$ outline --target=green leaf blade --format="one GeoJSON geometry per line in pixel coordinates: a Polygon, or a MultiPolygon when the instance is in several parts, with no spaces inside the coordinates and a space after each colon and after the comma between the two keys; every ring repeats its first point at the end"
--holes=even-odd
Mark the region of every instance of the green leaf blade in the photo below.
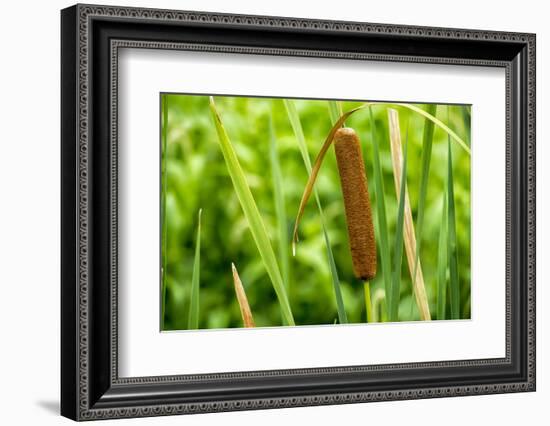
{"type": "Polygon", "coordinates": [[[376,202],[378,229],[377,241],[379,245],[379,252],[382,269],[382,274],[384,282],[384,288],[386,296],[385,300],[387,305],[386,311],[390,313],[390,306],[392,280],[391,275],[391,257],[389,245],[385,195],[384,187],[384,183],[380,161],[380,151],[378,141],[376,134],[376,126],[372,111],[372,107],[369,106],[369,116],[371,124],[371,139],[373,150],[373,169],[374,191],[376,202]]]}
{"type": "MultiPolygon", "coordinates": [[[[321,203],[316,189],[314,187],[313,191],[317,206],[322,227],[329,264],[334,292],[336,301],[338,317],[340,324],[346,324],[348,321],[343,300],[341,287],[328,233],[321,203]]],[[[297,141],[304,164],[309,175],[311,176],[312,168],[303,131],[298,113],[295,104],[290,100],[284,99],[283,101],[293,130],[297,141]]]]}
{"type": "Polygon", "coordinates": [[[397,103],[393,105],[395,105],[403,107],[413,111],[423,116],[445,131],[449,137],[459,144],[464,151],[469,155],[471,155],[471,150],[463,139],[459,137],[456,133],[440,120],[433,115],[412,104],[397,103]]]}
{"type": "MultiPolygon", "coordinates": [[[[432,154],[432,147],[434,132],[434,123],[426,118],[424,126],[422,146],[421,171],[421,177],[418,201],[416,228],[416,244],[417,242],[415,267],[417,266],[421,245],[421,238],[423,229],[425,204],[427,194],[429,175],[430,165],[432,154]]],[[[428,104],[428,113],[435,117],[437,110],[437,104],[428,104]]]]}
{"type": "Polygon", "coordinates": [[[168,105],[167,94],[161,95],[162,119],[162,145],[161,149],[162,175],[161,213],[162,223],[162,246],[161,244],[162,256],[161,283],[161,295],[162,299],[161,314],[161,330],[165,329],[166,302],[167,284],[166,276],[167,274],[167,231],[166,208],[167,180],[167,173],[166,169],[167,161],[167,145],[168,123],[168,105]]]}
{"type": "Polygon", "coordinates": [[[399,199],[394,252],[394,267],[392,277],[392,287],[391,291],[392,305],[392,309],[390,313],[390,321],[398,321],[398,310],[400,294],[400,287],[401,271],[403,248],[404,213],[405,211],[405,193],[406,183],[408,142],[405,140],[404,150],[399,199]]]}
{"type": "Polygon", "coordinates": [[[200,269],[200,256],[201,234],[201,223],[202,209],[200,209],[198,215],[197,235],[196,240],[194,260],[192,276],[189,312],[188,317],[188,329],[193,330],[198,329],[199,319],[199,305],[200,269]]]}
{"type": "Polygon", "coordinates": [[[458,268],[457,240],[456,229],[456,218],[454,196],[454,189],[452,163],[452,156],[451,143],[449,139],[448,144],[448,168],[447,185],[448,207],[448,250],[449,260],[450,282],[450,297],[451,319],[460,319],[460,292],[458,268]]]}
{"type": "Polygon", "coordinates": [[[224,127],[212,97],[210,99],[210,107],[218,136],[219,145],[221,150],[238,199],[265,267],[279,301],[284,318],[288,325],[295,325],[295,324],[282,276],[269,237],[257,206],[231,142],[224,127]]]}
{"type": "Polygon", "coordinates": [[[447,279],[447,269],[448,263],[447,244],[447,193],[446,188],[443,191],[443,204],[438,247],[438,261],[437,296],[437,319],[442,320],[446,319],[447,279]]]}
{"type": "Polygon", "coordinates": [[[287,223],[287,218],[283,187],[283,180],[282,176],[274,126],[272,116],[269,117],[269,131],[270,135],[269,156],[273,186],[273,192],[278,235],[278,248],[282,278],[287,292],[287,295],[290,299],[290,272],[289,249],[289,241],[287,223]]]}

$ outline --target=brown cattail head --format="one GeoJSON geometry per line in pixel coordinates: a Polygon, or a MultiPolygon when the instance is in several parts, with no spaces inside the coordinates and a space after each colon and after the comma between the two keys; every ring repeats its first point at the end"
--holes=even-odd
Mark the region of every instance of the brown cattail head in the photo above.
{"type": "Polygon", "coordinates": [[[352,128],[341,128],[336,131],[334,138],[334,143],[337,162],[341,182],[353,267],[356,277],[366,281],[371,280],[375,277],[377,265],[376,252],[376,246],[371,208],[365,170],[358,136],[352,128]]]}

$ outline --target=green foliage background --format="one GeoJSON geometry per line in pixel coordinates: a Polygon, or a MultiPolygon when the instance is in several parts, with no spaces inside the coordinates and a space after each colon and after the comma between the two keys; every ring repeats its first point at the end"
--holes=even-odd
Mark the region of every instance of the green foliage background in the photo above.
{"type": "MultiPolygon", "coordinates": [[[[163,326],[165,330],[186,329],[187,325],[198,216],[198,210],[202,209],[199,328],[242,327],[242,321],[233,286],[231,262],[238,268],[257,326],[281,326],[281,311],[271,283],[259,255],[236,196],[221,153],[206,96],[166,94],[162,103],[166,108],[166,133],[167,141],[162,163],[162,192],[167,206],[161,220],[165,235],[162,245],[162,263],[166,265],[162,283],[165,299],[163,326]]],[[[289,242],[301,196],[308,178],[282,99],[234,97],[215,97],[225,127],[237,154],[277,254],[278,235],[269,154],[270,116],[273,122],[279,159],[281,165],[289,242]]],[[[287,248],[290,263],[289,298],[297,325],[330,324],[337,322],[336,304],[318,210],[310,199],[301,224],[296,256],[292,257],[290,243],[287,248]]],[[[364,286],[353,276],[340,183],[333,149],[329,150],[316,184],[321,200],[343,293],[348,322],[365,322],[364,286]]],[[[436,319],[438,241],[447,168],[447,134],[436,126],[435,130],[420,256],[432,317],[436,319]]],[[[470,318],[470,156],[452,141],[452,149],[460,290],[460,318],[470,318]]],[[[407,183],[415,221],[421,171],[422,134],[426,119],[416,113],[399,107],[402,141],[408,140],[407,183]]],[[[380,147],[390,245],[393,250],[398,202],[395,190],[390,152],[387,105],[372,108],[380,147]]],[[[295,100],[312,162],[331,127],[328,102],[317,100],[295,100]]],[[[362,142],[371,202],[375,203],[372,173],[372,151],[369,114],[367,109],[350,116],[345,125],[355,129],[362,142]]],[[[470,106],[443,106],[439,105],[436,115],[470,145],[470,106]]],[[[404,253],[402,265],[399,313],[399,321],[416,320],[420,317],[412,293],[410,274],[404,253]]],[[[371,283],[371,293],[375,294],[384,287],[379,261],[379,273],[371,283]]],[[[342,102],[343,111],[359,106],[362,102],[342,102]]],[[[375,231],[378,236],[376,212],[373,204],[375,231]]],[[[416,104],[425,110],[426,105],[416,104]]]]}

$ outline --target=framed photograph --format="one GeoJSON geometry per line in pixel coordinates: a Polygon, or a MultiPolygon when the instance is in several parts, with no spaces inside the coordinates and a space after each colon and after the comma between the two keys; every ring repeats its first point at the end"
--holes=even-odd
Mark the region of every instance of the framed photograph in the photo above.
{"type": "Polygon", "coordinates": [[[531,34],[87,5],[76,5],[61,11],[62,89],[62,271],[61,294],[62,337],[61,414],[72,419],[83,420],[486,394],[535,390],[535,34],[531,34]]]}

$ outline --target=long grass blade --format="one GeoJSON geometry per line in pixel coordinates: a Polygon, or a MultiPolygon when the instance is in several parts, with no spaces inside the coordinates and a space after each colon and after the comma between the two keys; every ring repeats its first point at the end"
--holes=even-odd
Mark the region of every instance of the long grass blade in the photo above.
{"type": "Polygon", "coordinates": [[[440,228],[438,248],[438,267],[437,296],[437,319],[442,320],[446,319],[447,279],[448,252],[447,247],[447,227],[448,223],[447,212],[447,191],[445,187],[444,189],[442,214],[440,228]]]}
{"type": "Polygon", "coordinates": [[[295,324],[284,283],[282,277],[269,237],[262,219],[233,146],[222,123],[221,118],[217,110],[213,97],[210,97],[210,107],[218,136],[220,147],[237,196],[247,221],[253,237],[280,304],[283,315],[287,324],[291,326],[295,324]]]}
{"type": "Polygon", "coordinates": [[[237,298],[239,305],[244,327],[255,327],[255,323],[253,317],[248,301],[244,287],[242,283],[235,265],[231,263],[233,278],[234,286],[237,298]]]}
{"type": "MultiPolygon", "coordinates": [[[[324,237],[331,275],[336,302],[339,322],[343,324],[348,322],[343,299],[340,283],[328,233],[322,207],[317,191],[312,188],[318,209],[324,237]]],[[[312,172],[313,174],[311,163],[307,149],[307,146],[300,119],[294,103],[290,100],[284,99],[284,104],[300,150],[304,164],[311,180],[312,172]]],[[[339,128],[345,120],[339,120],[340,123],[339,128]]],[[[294,239],[293,241],[293,252],[295,252],[294,239]]]]}
{"type": "Polygon", "coordinates": [[[274,200],[279,240],[278,248],[281,267],[282,279],[289,294],[290,277],[289,256],[289,241],[287,227],[287,216],[286,212],[283,188],[283,181],[280,164],[279,155],[277,151],[277,145],[275,132],[272,118],[270,115],[270,148],[269,152],[270,156],[271,173],[273,182],[274,200]]]}
{"type": "Polygon", "coordinates": [[[397,111],[390,109],[388,112],[390,119],[390,138],[392,150],[392,158],[394,166],[394,176],[400,176],[399,181],[396,180],[396,193],[399,194],[398,203],[398,209],[396,227],[396,232],[394,246],[394,261],[392,277],[391,298],[391,308],[389,314],[389,321],[398,321],[398,310],[400,295],[401,270],[403,246],[403,236],[405,216],[406,190],[407,146],[407,140],[405,143],[405,153],[401,160],[401,139],[398,124],[398,120],[397,111]]]}
{"type": "Polygon", "coordinates": [[[162,107],[162,150],[161,154],[162,170],[162,188],[161,203],[162,237],[162,257],[161,280],[162,301],[161,312],[161,330],[165,330],[165,318],[166,302],[167,284],[166,280],[167,262],[167,229],[166,206],[167,178],[166,168],[167,166],[167,143],[168,121],[168,102],[167,95],[163,94],[161,99],[162,107]]]}
{"type": "MultiPolygon", "coordinates": [[[[424,126],[422,146],[421,171],[421,177],[419,194],[417,211],[416,230],[416,251],[414,263],[413,284],[413,288],[416,288],[416,283],[414,277],[416,277],[420,266],[419,261],[421,246],[424,217],[425,202],[427,193],[429,172],[432,153],[432,147],[434,131],[434,123],[426,118],[424,126]]],[[[427,110],[428,113],[435,117],[437,112],[437,104],[429,104],[427,110]]]]}
{"type": "MultiPolygon", "coordinates": [[[[369,115],[371,126],[371,141],[373,149],[373,169],[374,191],[376,201],[375,204],[377,211],[378,228],[377,241],[379,245],[379,253],[381,264],[384,283],[385,294],[389,296],[384,299],[387,305],[391,304],[390,298],[391,292],[391,256],[389,244],[385,196],[384,183],[380,161],[380,153],[376,129],[376,124],[372,112],[372,107],[369,107],[369,115]]],[[[388,305],[387,309],[388,313],[390,309],[388,305]]]]}
{"type": "MultiPolygon", "coordinates": [[[[406,176],[401,169],[401,164],[406,164],[406,154],[402,160],[401,145],[401,141],[398,112],[393,109],[388,109],[390,136],[390,143],[392,158],[392,162],[394,173],[394,181],[397,194],[401,197],[401,192],[403,192],[403,205],[400,201],[399,207],[404,209],[404,242],[413,289],[421,320],[430,320],[431,318],[425,285],[420,261],[415,269],[416,251],[416,242],[414,225],[406,181],[399,177],[406,176]]],[[[398,226],[397,232],[401,231],[398,226]]],[[[391,300],[392,306],[395,301],[391,300]]],[[[395,293],[394,289],[391,298],[395,293]]]]}
{"type": "Polygon", "coordinates": [[[460,295],[459,280],[458,265],[457,242],[456,228],[455,211],[454,192],[451,143],[448,140],[448,168],[447,185],[448,207],[448,249],[449,261],[450,283],[450,301],[451,319],[460,319],[460,295]]]}
{"type": "Polygon", "coordinates": [[[465,152],[471,155],[471,151],[469,147],[465,141],[461,138],[451,129],[440,120],[438,119],[432,114],[412,104],[399,103],[395,103],[395,105],[411,110],[423,116],[445,131],[448,135],[451,138],[458,143],[465,152]]]}
{"type": "Polygon", "coordinates": [[[359,107],[351,110],[343,114],[333,126],[320,149],[312,168],[307,151],[305,140],[297,112],[294,105],[291,101],[285,99],[284,101],[290,121],[300,145],[301,153],[309,173],[309,178],[303,193],[298,210],[293,231],[292,243],[293,253],[295,252],[298,233],[299,224],[310,196],[312,192],[317,193],[314,189],[314,185],[324,158],[333,141],[336,132],[350,115],[363,108],[359,107]]]}
{"type": "Polygon", "coordinates": [[[191,290],[189,311],[188,318],[188,330],[198,329],[199,315],[199,297],[200,275],[200,256],[201,234],[201,221],[202,209],[199,209],[198,217],[197,234],[195,246],[195,251],[191,285],[191,290]]]}
{"type": "MultiPolygon", "coordinates": [[[[416,272],[419,265],[419,259],[421,247],[422,234],[424,221],[424,216],[425,202],[427,193],[430,165],[432,154],[432,147],[434,132],[434,123],[426,118],[424,126],[422,146],[421,171],[421,177],[417,211],[416,228],[416,254],[414,266],[415,271],[412,277],[416,276],[416,272]]],[[[437,110],[437,104],[428,104],[428,113],[435,117],[437,110]]]]}
{"type": "MultiPolygon", "coordinates": [[[[277,222],[278,238],[278,250],[282,277],[286,290],[290,302],[290,272],[289,249],[289,240],[287,232],[287,217],[284,199],[283,182],[275,134],[272,117],[270,115],[269,124],[270,141],[269,152],[270,162],[273,185],[275,210],[277,222]]],[[[283,315],[283,323],[287,324],[283,315]]]]}

